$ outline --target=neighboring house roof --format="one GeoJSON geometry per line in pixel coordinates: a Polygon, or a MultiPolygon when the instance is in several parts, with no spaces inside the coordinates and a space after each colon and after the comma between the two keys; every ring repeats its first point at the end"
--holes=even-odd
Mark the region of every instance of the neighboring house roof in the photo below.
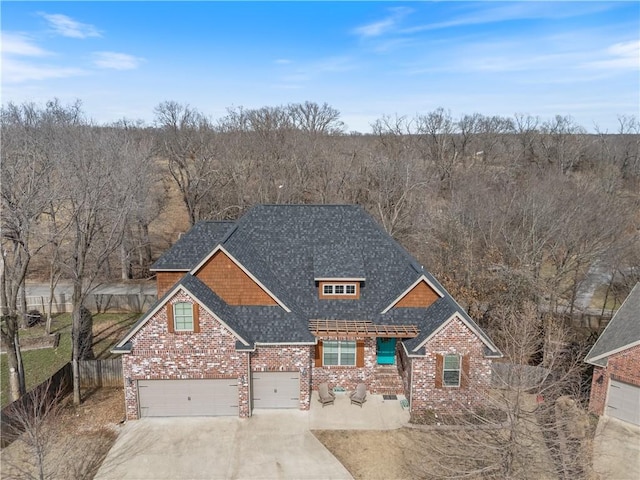
{"type": "Polygon", "coordinates": [[[606,366],[609,355],[610,356],[640,344],[640,283],[637,283],[619,308],[585,358],[585,362],[599,366],[606,366]]]}
{"type": "Polygon", "coordinates": [[[255,343],[313,343],[316,339],[309,333],[309,319],[341,320],[367,320],[376,324],[399,325],[411,323],[419,327],[420,333],[416,338],[404,340],[408,350],[418,347],[456,314],[482,340],[490,356],[501,356],[499,350],[434,277],[420,265],[358,205],[261,205],[252,208],[236,222],[199,222],[154,264],[153,270],[191,271],[184,281],[200,283],[197,287],[191,286],[190,290],[201,301],[211,303],[211,309],[238,332],[242,332],[245,340],[255,343]],[[223,249],[273,295],[282,306],[255,307],[227,305],[205,285],[193,276],[216,249],[223,249]],[[434,288],[440,298],[427,308],[389,308],[421,278],[434,288]],[[319,299],[317,280],[349,280],[362,281],[359,300],[319,299]]]}

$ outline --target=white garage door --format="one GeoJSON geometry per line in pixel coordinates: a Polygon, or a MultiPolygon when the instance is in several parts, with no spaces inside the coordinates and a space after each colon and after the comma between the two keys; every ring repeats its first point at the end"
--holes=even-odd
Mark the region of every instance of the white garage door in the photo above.
{"type": "Polygon", "coordinates": [[[198,380],[142,380],[138,381],[140,417],[148,417],[195,416],[238,416],[238,388],[236,379],[200,379],[198,380]]]}
{"type": "Polygon", "coordinates": [[[299,408],[300,383],[299,372],[254,372],[252,376],[253,408],[299,408]]]}
{"type": "Polygon", "coordinates": [[[640,387],[635,386],[614,380],[611,380],[610,383],[606,413],[610,416],[636,425],[640,425],[640,387]]]}

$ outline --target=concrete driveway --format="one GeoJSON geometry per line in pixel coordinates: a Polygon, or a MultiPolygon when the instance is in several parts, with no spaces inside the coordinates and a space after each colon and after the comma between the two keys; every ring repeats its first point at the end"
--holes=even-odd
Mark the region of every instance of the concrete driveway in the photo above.
{"type": "Polygon", "coordinates": [[[635,426],[617,419],[604,416],[599,419],[593,446],[593,468],[603,479],[630,480],[636,480],[640,478],[640,426],[635,426]]]}
{"type": "Polygon", "coordinates": [[[265,410],[256,413],[249,419],[230,417],[204,418],[156,418],[127,422],[96,476],[95,480],[118,479],[339,479],[353,479],[350,474],[310,431],[308,412],[292,410],[265,410]]]}

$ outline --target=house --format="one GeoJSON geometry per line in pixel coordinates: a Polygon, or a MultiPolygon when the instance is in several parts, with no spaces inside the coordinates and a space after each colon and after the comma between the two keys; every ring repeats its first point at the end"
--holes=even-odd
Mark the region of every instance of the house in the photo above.
{"type": "Polygon", "coordinates": [[[604,330],[585,358],[585,362],[594,365],[589,405],[589,410],[598,415],[605,414],[636,425],[640,425],[640,283],[637,283],[604,330]]]}
{"type": "Polygon", "coordinates": [[[250,416],[253,408],[310,408],[311,391],[323,382],[348,390],[363,382],[372,394],[405,394],[413,411],[478,402],[478,392],[489,384],[492,359],[502,355],[493,343],[428,271],[423,268],[358,205],[265,205],[254,207],[235,222],[203,221],[193,226],[153,266],[157,279],[158,301],[111,351],[123,354],[127,419],[151,416],[226,415],[250,416]]]}

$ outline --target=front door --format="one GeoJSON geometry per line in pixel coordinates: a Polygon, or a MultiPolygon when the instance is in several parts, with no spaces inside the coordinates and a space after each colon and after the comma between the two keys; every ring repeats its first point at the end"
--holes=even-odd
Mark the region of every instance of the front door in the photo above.
{"type": "Polygon", "coordinates": [[[396,338],[385,338],[377,337],[377,363],[381,365],[393,365],[395,362],[396,338]]]}

